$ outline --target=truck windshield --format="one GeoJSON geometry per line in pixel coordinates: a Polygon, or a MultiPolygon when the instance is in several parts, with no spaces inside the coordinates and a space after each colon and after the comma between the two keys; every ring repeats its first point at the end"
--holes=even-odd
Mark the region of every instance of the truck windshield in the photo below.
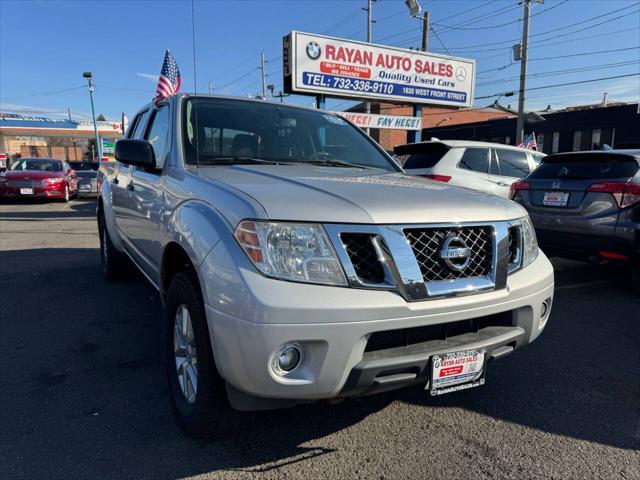
{"type": "Polygon", "coordinates": [[[399,171],[392,161],[357,129],[336,115],[320,111],[313,111],[271,103],[224,99],[191,97],[185,100],[184,117],[184,150],[187,163],[205,165],[228,164],[233,161],[263,163],[306,163],[347,167],[376,168],[392,171],[399,171]]]}

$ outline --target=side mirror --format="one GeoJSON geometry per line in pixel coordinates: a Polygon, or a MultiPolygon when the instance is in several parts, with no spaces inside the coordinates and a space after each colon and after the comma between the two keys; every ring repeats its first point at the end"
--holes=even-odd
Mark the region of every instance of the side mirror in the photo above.
{"type": "Polygon", "coordinates": [[[115,147],[115,159],[122,163],[147,169],[156,169],[155,155],[151,144],[147,140],[131,139],[123,139],[117,141],[115,147]]]}

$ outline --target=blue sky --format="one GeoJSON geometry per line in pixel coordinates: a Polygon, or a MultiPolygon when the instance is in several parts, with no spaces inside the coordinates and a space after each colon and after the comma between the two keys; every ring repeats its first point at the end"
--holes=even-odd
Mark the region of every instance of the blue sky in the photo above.
{"type": "MultiPolygon", "coordinates": [[[[75,118],[85,118],[91,110],[82,71],[92,70],[97,87],[95,93],[96,111],[115,120],[123,110],[130,116],[152,98],[165,49],[170,48],[181,70],[184,91],[194,90],[193,60],[190,0],[58,0],[54,1],[0,0],[0,110],[47,116],[66,115],[67,106],[75,118]]],[[[260,91],[259,54],[263,50],[267,59],[268,82],[282,87],[281,38],[292,29],[360,40],[366,39],[366,0],[239,0],[233,1],[195,0],[196,28],[197,89],[206,92],[210,80],[216,93],[244,96],[260,91]]],[[[532,7],[530,56],[528,88],[607,77],[640,73],[640,2],[632,0],[548,0],[532,7]]],[[[430,51],[477,59],[476,96],[486,96],[517,89],[519,65],[511,62],[510,46],[521,36],[522,7],[517,0],[424,0],[420,2],[429,13],[434,31],[430,35],[430,51]]],[[[528,91],[527,109],[541,109],[550,103],[553,108],[597,102],[606,90],[611,100],[637,101],[640,97],[640,76],[528,91]]],[[[421,22],[410,17],[402,0],[377,0],[373,7],[373,42],[404,47],[419,47],[421,22]]],[[[288,102],[311,105],[312,97],[287,97],[288,102]]],[[[338,100],[328,102],[328,108],[344,108],[351,103],[338,100]]],[[[490,105],[497,96],[476,101],[474,106],[490,105]]],[[[502,104],[517,104],[516,96],[500,99],[502,104]]]]}

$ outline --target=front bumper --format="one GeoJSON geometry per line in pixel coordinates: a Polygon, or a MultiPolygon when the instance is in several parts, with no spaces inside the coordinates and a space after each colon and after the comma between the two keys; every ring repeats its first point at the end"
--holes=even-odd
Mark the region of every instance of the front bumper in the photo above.
{"type": "Polygon", "coordinates": [[[540,312],[544,302],[553,298],[554,283],[552,266],[542,252],[530,266],[509,276],[506,288],[474,295],[409,302],[392,292],[321,286],[278,281],[261,276],[252,269],[240,269],[241,275],[234,277],[230,256],[221,242],[215,255],[219,263],[206,259],[199,272],[204,290],[207,317],[217,369],[229,385],[230,399],[237,409],[261,409],[261,400],[270,408],[281,406],[273,399],[280,399],[295,403],[371,393],[426,381],[429,359],[433,353],[471,348],[486,348],[490,357],[499,357],[534,340],[542,330],[540,312]],[[431,341],[396,349],[365,353],[368,338],[375,332],[440,324],[501,314],[510,315],[511,325],[480,330],[443,341],[431,341]],[[287,377],[278,376],[270,367],[275,351],[285,343],[294,342],[303,347],[303,364],[287,377]],[[216,286],[207,281],[208,273],[215,271],[221,280],[216,286]],[[408,375],[385,378],[398,373],[396,366],[401,368],[399,373],[408,375]]]}
{"type": "Polygon", "coordinates": [[[634,228],[625,230],[616,231],[616,235],[604,236],[590,235],[588,231],[580,233],[572,233],[537,229],[536,233],[540,247],[550,256],[555,256],[585,261],[603,256],[601,252],[609,252],[621,255],[640,264],[640,229],[634,228]]]}
{"type": "Polygon", "coordinates": [[[64,184],[56,184],[44,187],[31,187],[34,193],[28,194],[22,194],[19,187],[5,186],[0,186],[0,197],[9,198],[52,198],[57,199],[65,197],[64,184]]]}

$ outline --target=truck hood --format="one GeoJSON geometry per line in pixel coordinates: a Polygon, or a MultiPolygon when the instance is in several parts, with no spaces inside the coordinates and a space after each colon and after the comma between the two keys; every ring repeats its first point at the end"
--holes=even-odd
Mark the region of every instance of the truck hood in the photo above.
{"type": "Polygon", "coordinates": [[[378,170],[328,167],[305,165],[296,166],[276,165],[238,165],[234,166],[199,167],[196,173],[205,178],[225,183],[253,198],[262,205],[269,219],[326,223],[395,224],[476,222],[510,220],[526,215],[526,211],[514,202],[465,188],[455,187],[431,180],[378,170]]]}

